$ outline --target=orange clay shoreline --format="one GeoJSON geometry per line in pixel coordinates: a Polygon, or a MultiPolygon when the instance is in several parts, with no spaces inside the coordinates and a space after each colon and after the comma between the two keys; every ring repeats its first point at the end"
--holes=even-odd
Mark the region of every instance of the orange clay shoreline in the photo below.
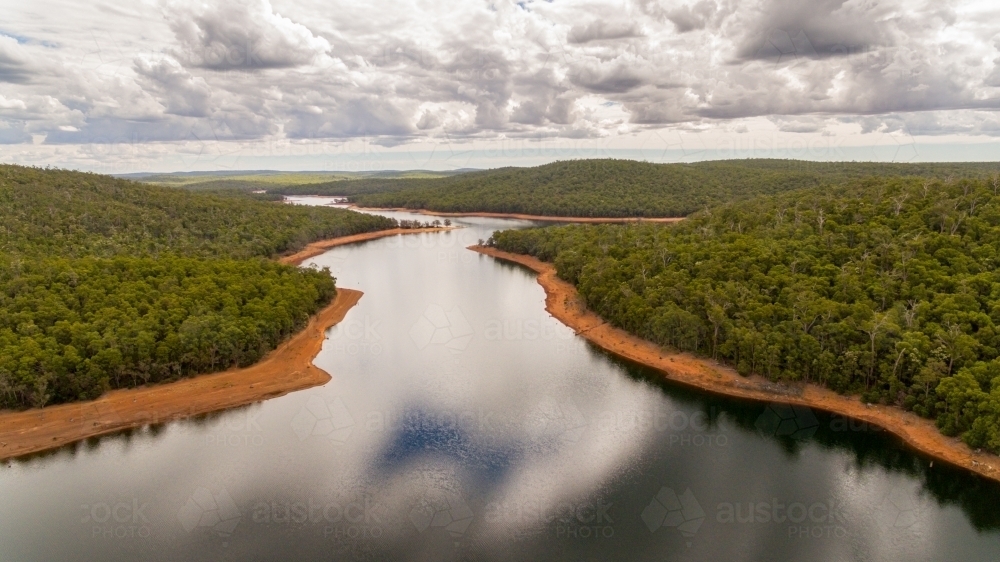
{"type": "Polygon", "coordinates": [[[387,211],[408,212],[433,216],[456,217],[472,217],[518,219],[546,222],[586,223],[628,223],[639,222],[672,223],[678,222],[685,219],[682,217],[656,217],[652,218],[638,217],[579,217],[557,216],[534,215],[515,213],[471,212],[444,212],[421,209],[395,208],[362,207],[355,205],[349,205],[348,208],[366,211],[387,211]]]}
{"type": "Polygon", "coordinates": [[[313,242],[309,244],[297,253],[282,257],[278,261],[284,264],[297,265],[309,258],[319,255],[334,247],[403,234],[413,234],[439,232],[454,229],[458,227],[428,227],[422,228],[404,229],[400,228],[369,232],[313,242]]]}
{"type": "Polygon", "coordinates": [[[780,385],[759,377],[743,377],[729,367],[686,353],[668,352],[656,344],[630,334],[609,324],[596,314],[586,309],[573,285],[557,277],[554,265],[529,256],[510,253],[487,247],[470,245],[469,249],[491,257],[520,264],[536,272],[538,281],[546,292],[546,311],[594,344],[615,355],[660,371],[665,379],[720,395],[762,401],[804,406],[841,415],[877,426],[899,437],[909,446],[931,457],[968,470],[994,481],[1000,482],[1000,457],[987,453],[976,453],[958,439],[942,435],[932,421],[895,407],[863,404],[857,397],[844,396],[814,384],[790,386],[780,385]]]}
{"type": "MultiPolygon", "coordinates": [[[[113,390],[92,401],[61,404],[38,409],[0,412],[0,461],[54,449],[89,438],[125,430],[247,405],[327,383],[331,376],[311,363],[322,347],[327,329],[340,322],[364,294],[360,291],[338,287],[336,297],[329,305],[312,317],[305,328],[283,343],[254,365],[162,384],[130,389],[113,390]]],[[[296,265],[333,247],[389,236],[444,230],[443,229],[392,229],[336,238],[312,243],[298,253],[280,258],[281,263],[296,265]]]]}

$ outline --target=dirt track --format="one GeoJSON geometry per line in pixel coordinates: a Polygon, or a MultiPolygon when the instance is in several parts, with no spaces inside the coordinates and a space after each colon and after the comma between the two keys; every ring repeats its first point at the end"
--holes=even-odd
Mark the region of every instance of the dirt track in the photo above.
{"type": "Polygon", "coordinates": [[[352,204],[349,208],[368,211],[390,211],[407,212],[432,216],[500,218],[529,220],[545,222],[597,223],[626,223],[641,222],[672,223],[682,221],[684,217],[665,217],[655,218],[633,217],[616,218],[612,217],[603,218],[599,217],[571,217],[555,216],[533,215],[513,213],[472,212],[468,213],[454,212],[443,212],[421,209],[393,208],[360,207],[352,204]]]}
{"type": "Polygon", "coordinates": [[[654,344],[612,326],[584,306],[575,287],[557,277],[554,266],[530,256],[509,253],[486,247],[472,246],[471,250],[528,267],[538,273],[538,282],[546,291],[546,310],[586,339],[611,353],[661,371],[666,379],[692,387],[723,395],[769,402],[801,405],[820,410],[839,414],[880,427],[896,435],[911,447],[935,458],[966,469],[1000,483],[1000,457],[984,453],[976,453],[959,440],[942,435],[933,422],[895,407],[865,405],[857,397],[843,396],[816,385],[783,387],[759,377],[745,378],[732,369],[686,353],[671,353],[654,344]]]}

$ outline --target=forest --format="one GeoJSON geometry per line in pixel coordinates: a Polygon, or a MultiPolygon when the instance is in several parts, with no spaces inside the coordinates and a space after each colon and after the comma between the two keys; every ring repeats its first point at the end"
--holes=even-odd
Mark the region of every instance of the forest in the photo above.
{"type": "Polygon", "coordinates": [[[669,348],[690,351],[728,363],[744,375],[757,374],[774,381],[818,383],[841,393],[859,394],[866,402],[895,405],[936,420],[943,434],[961,437],[969,446],[1000,452],[1000,177],[985,178],[874,177],[849,181],[837,187],[811,188],[712,207],[674,225],[637,224],[549,227],[496,233],[486,243],[507,251],[528,254],[555,263],[559,276],[575,285],[589,308],[621,328],[669,348]]]}
{"type": "Polygon", "coordinates": [[[95,174],[1,165],[0,176],[0,408],[23,408],[93,398],[110,389],[154,383],[253,363],[295,331],[335,296],[335,285],[330,273],[276,264],[271,258],[294,251],[315,240],[397,227],[393,219],[322,207],[301,207],[159,187],[95,174]]]}
{"type": "Polygon", "coordinates": [[[561,216],[598,217],[681,217],[714,205],[806,188],[840,184],[865,177],[906,175],[945,180],[949,178],[984,178],[996,172],[996,165],[986,163],[910,164],[836,162],[759,159],[712,161],[689,164],[656,164],[626,160],[603,159],[563,161],[531,168],[510,168],[473,172],[437,179],[371,179],[287,187],[279,191],[288,194],[345,195],[361,207],[398,207],[449,212],[490,212],[561,216]]]}

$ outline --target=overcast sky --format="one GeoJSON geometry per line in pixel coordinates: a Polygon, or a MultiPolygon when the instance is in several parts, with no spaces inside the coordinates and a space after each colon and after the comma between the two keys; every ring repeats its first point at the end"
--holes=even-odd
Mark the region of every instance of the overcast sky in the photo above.
{"type": "Polygon", "coordinates": [[[665,161],[754,156],[841,160],[998,160],[1000,143],[1000,1],[830,0],[427,1],[255,0],[104,2],[0,0],[0,157],[1,161],[115,172],[226,169],[438,169],[535,164],[556,159],[609,156],[665,161]]]}

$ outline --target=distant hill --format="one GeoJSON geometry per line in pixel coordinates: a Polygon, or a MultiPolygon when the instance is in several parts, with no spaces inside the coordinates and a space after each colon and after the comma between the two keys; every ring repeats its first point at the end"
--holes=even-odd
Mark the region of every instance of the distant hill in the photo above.
{"type": "Polygon", "coordinates": [[[848,162],[818,162],[760,159],[713,161],[690,164],[656,164],[626,160],[605,159],[564,161],[531,168],[505,168],[467,173],[441,178],[415,179],[367,179],[282,187],[273,191],[285,194],[345,195],[361,207],[400,207],[450,212],[493,212],[564,216],[613,217],[633,216],[656,217],[684,216],[712,205],[800,189],[839,184],[866,177],[913,176],[940,179],[967,177],[986,177],[1000,172],[999,163],[955,163],[909,164],[848,162]]]}
{"type": "Polygon", "coordinates": [[[347,171],[277,171],[273,170],[205,171],[163,173],[133,173],[116,175],[116,177],[149,183],[188,186],[221,181],[231,181],[250,182],[271,185],[290,185],[323,183],[367,178],[434,178],[475,171],[471,169],[463,169],[448,171],[410,170],[384,170],[357,172],[347,171]]]}

